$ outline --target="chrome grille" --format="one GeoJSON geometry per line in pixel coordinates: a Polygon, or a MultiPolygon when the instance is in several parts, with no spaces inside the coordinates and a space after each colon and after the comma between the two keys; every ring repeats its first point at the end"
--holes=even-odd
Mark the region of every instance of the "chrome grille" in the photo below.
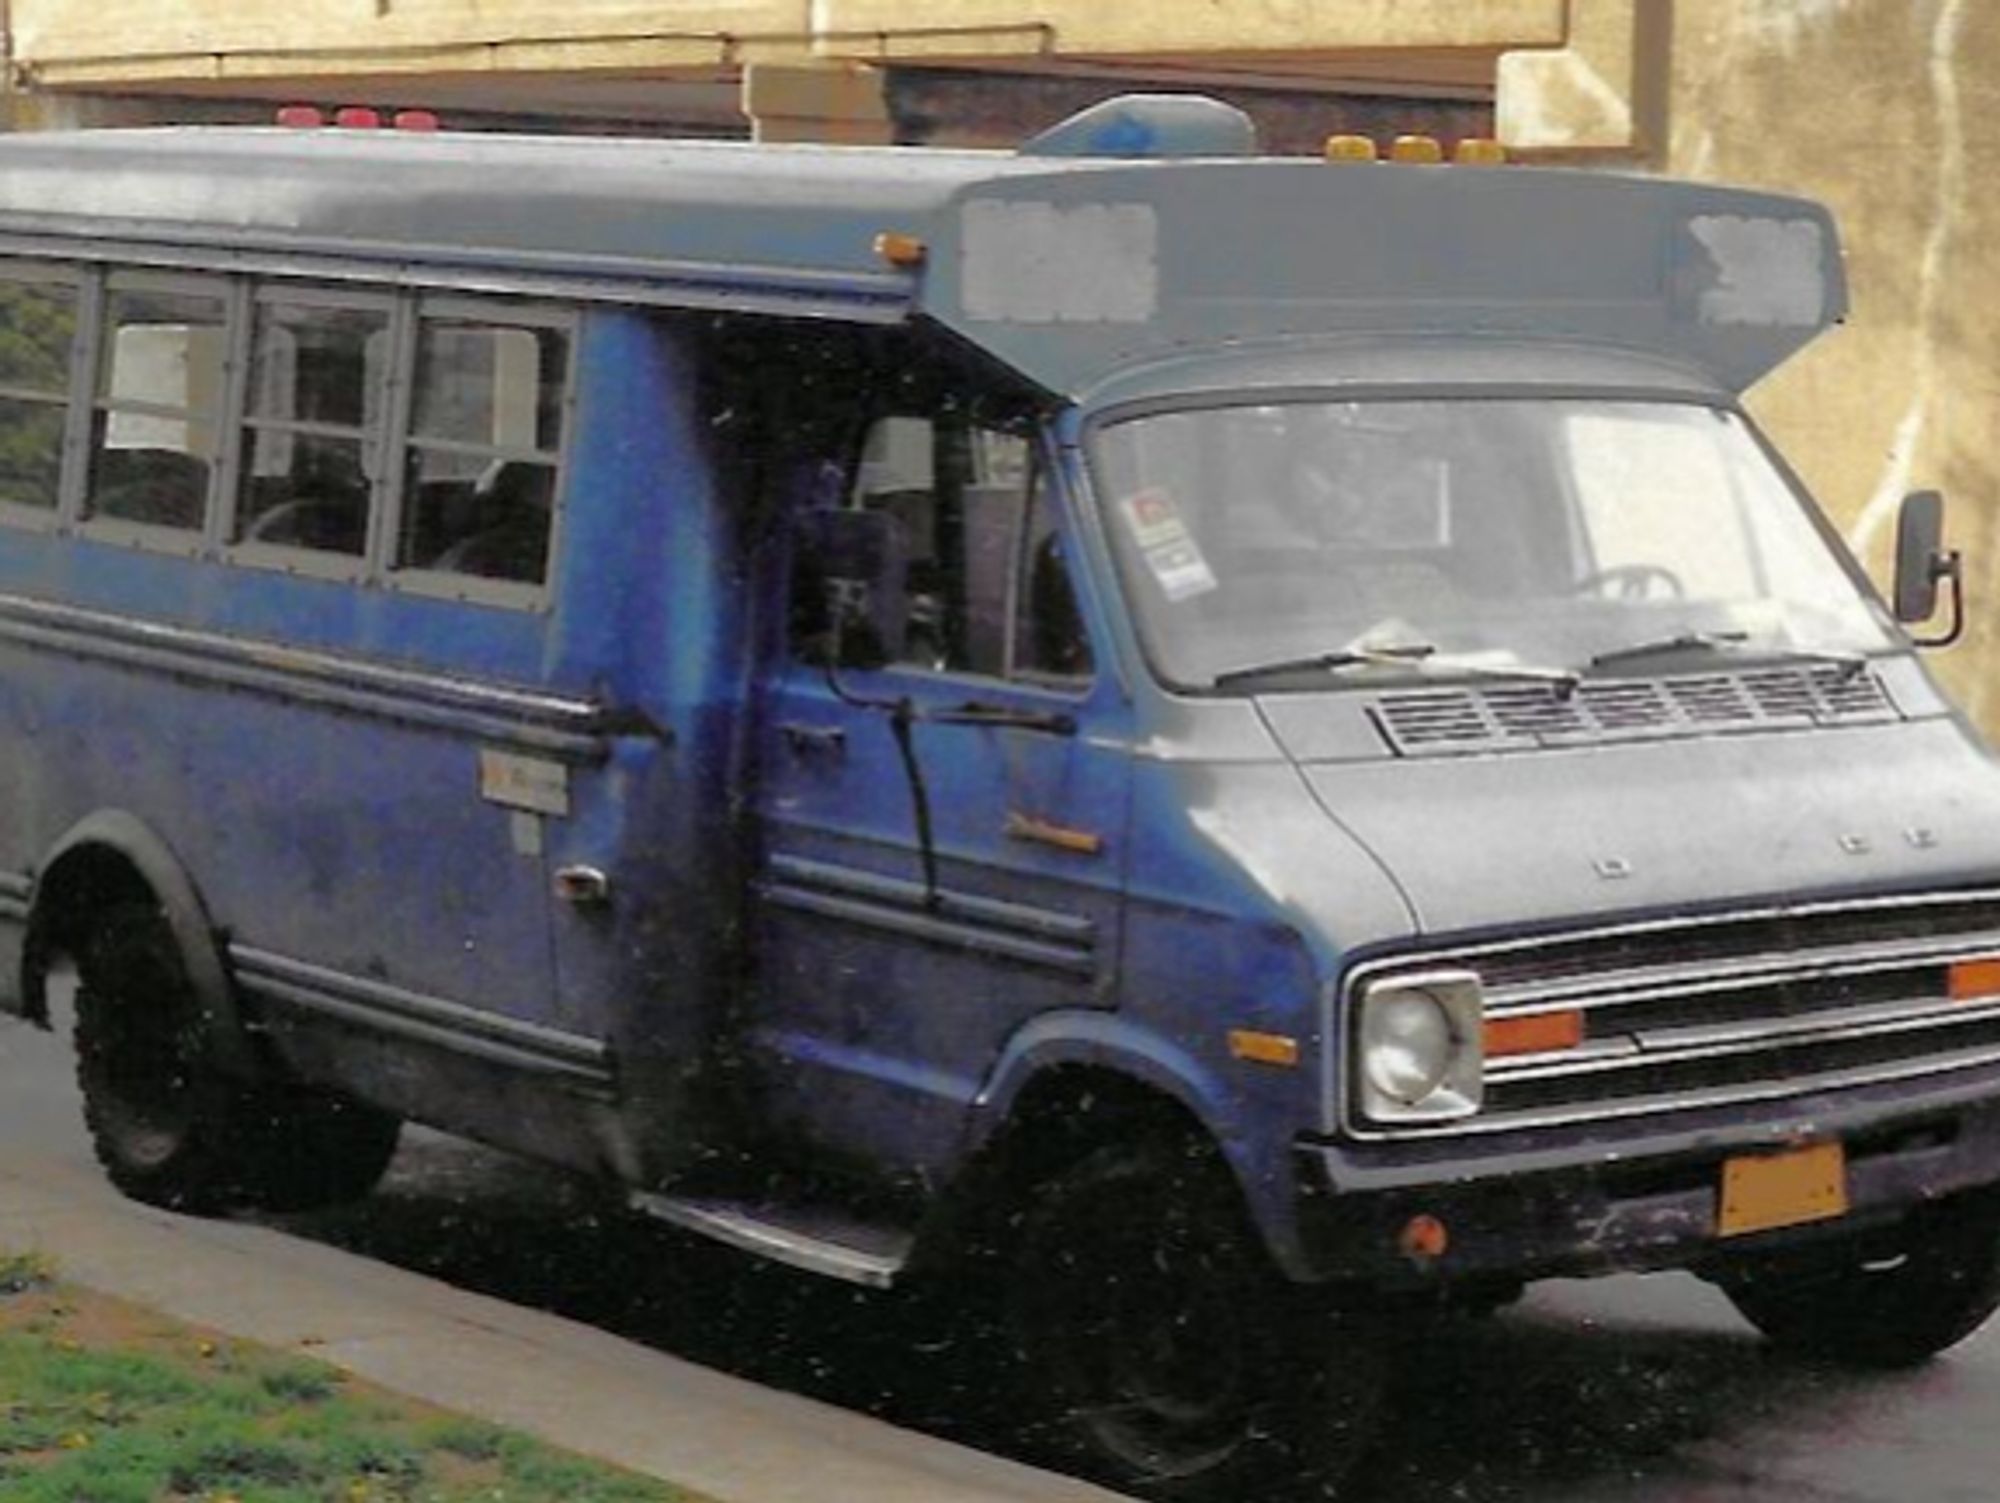
{"type": "Polygon", "coordinates": [[[1469,968],[1481,974],[1489,1019],[1580,1009],[1587,1020],[1585,1042],[1577,1048],[1487,1060],[1484,1108],[1472,1119],[1385,1127],[1349,1117],[1347,1127],[1359,1136],[1436,1137],[1572,1125],[1942,1075],[2000,1062],[2000,992],[1957,1002],[1950,997],[1947,968],[1956,960],[2000,957],[2000,891],[1757,912],[1615,929],[1424,955],[1363,966],[1343,990],[1350,1000],[1361,982],[1413,969],[1469,968]]]}
{"type": "Polygon", "coordinates": [[[1414,756],[1490,751],[1514,751],[1606,739],[1701,734],[1732,729],[1780,729],[1827,723],[1871,723],[1895,718],[1895,711],[1874,675],[1833,667],[1783,668],[1666,678],[1594,681],[1566,694],[1546,685],[1385,692],[1374,700],[1374,712],[1386,741],[1401,755],[1414,756]]]}

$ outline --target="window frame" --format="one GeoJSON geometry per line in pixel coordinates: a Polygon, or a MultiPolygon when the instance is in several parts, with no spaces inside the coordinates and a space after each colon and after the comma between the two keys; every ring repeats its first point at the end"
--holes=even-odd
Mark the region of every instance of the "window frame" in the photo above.
{"type": "MultiPolygon", "coordinates": [[[[60,397],[0,383],[0,398],[59,407],[64,418],[58,443],[55,505],[48,507],[33,506],[0,496],[0,524],[29,531],[54,532],[64,527],[75,465],[74,453],[78,438],[79,391],[87,384],[87,368],[83,363],[87,348],[93,344],[96,303],[92,278],[84,268],[52,261],[0,259],[0,283],[68,287],[75,295],[75,326],[70,343],[65,390],[60,397]]],[[[87,443],[89,427],[88,403],[81,428],[87,443]]]]}
{"type": "Polygon", "coordinates": [[[543,302],[447,295],[419,295],[403,299],[401,324],[392,335],[392,386],[384,419],[388,438],[383,474],[386,482],[370,537],[367,576],[390,592],[543,612],[550,610],[560,563],[569,480],[576,439],[576,413],[582,318],[581,309],[543,302]],[[554,330],[565,334],[567,345],[559,405],[560,439],[555,453],[431,440],[416,441],[413,432],[419,345],[426,320],[476,322],[491,326],[554,330]],[[520,459],[552,466],[554,473],[549,535],[542,581],[533,583],[395,564],[408,498],[408,464],[412,448],[481,454],[495,460],[520,459]]]}
{"type": "Polygon", "coordinates": [[[338,582],[371,582],[374,538],[392,476],[388,468],[397,390],[405,378],[399,368],[400,325],[408,316],[409,299],[385,293],[312,283],[260,279],[252,283],[240,338],[231,345],[239,357],[240,380],[234,387],[222,494],[215,505],[214,548],[227,563],[338,582]],[[377,471],[370,487],[361,553],[351,554],[246,539],[234,540],[242,483],[250,460],[249,433],[267,431],[361,440],[365,456],[372,440],[366,428],[348,430],[339,425],[258,417],[254,412],[250,384],[254,373],[257,315],[271,305],[302,309],[384,313],[387,338],[378,430],[372,435],[377,471]]]}
{"type": "Polygon", "coordinates": [[[503,293],[428,293],[309,276],[183,271],[126,261],[78,262],[30,255],[0,258],[0,282],[64,286],[76,294],[76,323],[64,396],[10,388],[6,392],[65,409],[56,505],[51,509],[0,500],[0,525],[13,532],[33,532],[394,593],[539,613],[551,611],[556,596],[578,433],[579,382],[588,305],[503,293]],[[102,389],[109,377],[107,320],[115,291],[213,298],[222,302],[223,363],[217,433],[199,527],[187,529],[86,514],[100,418],[121,411],[189,418],[194,410],[109,400],[102,389]],[[394,556],[407,498],[405,468],[411,449],[425,447],[534,462],[553,471],[550,523],[543,579],[536,583],[396,565],[394,556]],[[412,435],[418,341],[426,318],[563,334],[566,341],[556,412],[561,434],[555,451],[428,440],[412,435]],[[256,314],[271,305],[387,313],[388,347],[380,378],[379,432],[351,431],[338,425],[259,417],[250,410],[256,314]],[[233,541],[252,429],[314,434],[372,443],[378,468],[371,485],[363,553],[356,556],[286,544],[233,541]]]}
{"type": "Polygon", "coordinates": [[[250,289],[248,279],[233,275],[166,272],[124,264],[99,269],[91,314],[90,361],[84,375],[84,431],[67,524],[85,539],[182,557],[212,556],[216,550],[218,495],[230,479],[233,442],[231,425],[242,404],[242,351],[250,289]],[[192,418],[195,410],[129,402],[117,404],[100,389],[110,370],[106,362],[113,343],[106,335],[113,295],[128,290],[217,299],[222,303],[223,361],[216,450],[211,458],[200,525],[187,529],[87,514],[92,464],[98,452],[97,417],[122,411],[156,416],[192,418]]]}

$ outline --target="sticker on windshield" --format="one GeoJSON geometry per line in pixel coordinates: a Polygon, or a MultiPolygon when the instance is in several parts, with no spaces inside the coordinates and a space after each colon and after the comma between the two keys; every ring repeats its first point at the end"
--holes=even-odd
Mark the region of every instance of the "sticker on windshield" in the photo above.
{"type": "Polygon", "coordinates": [[[1154,486],[1124,498],[1120,503],[1127,526],[1166,599],[1176,602],[1215,590],[1220,584],[1165,491],[1154,486]]]}

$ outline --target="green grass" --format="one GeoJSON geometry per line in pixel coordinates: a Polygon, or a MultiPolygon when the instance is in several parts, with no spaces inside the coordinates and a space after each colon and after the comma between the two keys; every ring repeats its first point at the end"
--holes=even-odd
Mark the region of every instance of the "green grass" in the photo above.
{"type": "MultiPolygon", "coordinates": [[[[323,1363],[202,1334],[101,1296],[52,1284],[45,1269],[36,1279],[0,1284],[0,1497],[11,1503],[510,1503],[698,1503],[686,1493],[554,1449],[517,1433],[442,1412],[359,1383],[323,1363]]],[[[11,1262],[0,1255],[0,1279],[11,1262]]]]}

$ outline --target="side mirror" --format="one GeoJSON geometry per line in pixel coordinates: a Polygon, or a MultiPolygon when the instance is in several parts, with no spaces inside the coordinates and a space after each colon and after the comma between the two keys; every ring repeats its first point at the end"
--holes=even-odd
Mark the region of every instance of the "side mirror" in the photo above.
{"type": "Polygon", "coordinates": [[[1957,640],[1963,629],[1962,579],[1959,554],[1942,548],[1943,500],[1939,491],[1914,491],[1904,498],[1898,515],[1893,602],[1895,618],[1908,625],[1927,621],[1936,614],[1939,582],[1949,584],[1952,608],[1951,623],[1944,636],[1914,639],[1920,647],[1943,647],[1957,640]]]}

